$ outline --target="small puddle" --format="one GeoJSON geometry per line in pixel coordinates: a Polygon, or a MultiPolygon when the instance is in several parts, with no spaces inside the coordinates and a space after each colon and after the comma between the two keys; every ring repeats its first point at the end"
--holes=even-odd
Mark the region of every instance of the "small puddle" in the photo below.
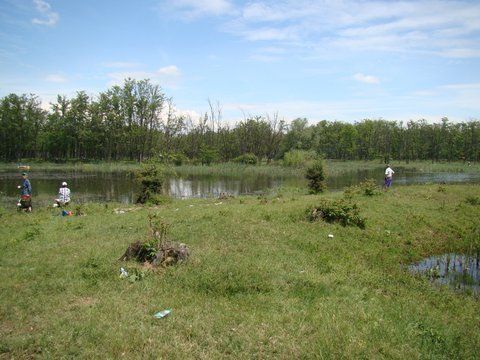
{"type": "Polygon", "coordinates": [[[443,285],[448,285],[456,290],[465,291],[470,291],[476,295],[480,295],[480,254],[474,255],[452,254],[446,254],[438,256],[433,256],[408,266],[409,271],[415,274],[420,274],[429,278],[432,283],[443,285]]]}

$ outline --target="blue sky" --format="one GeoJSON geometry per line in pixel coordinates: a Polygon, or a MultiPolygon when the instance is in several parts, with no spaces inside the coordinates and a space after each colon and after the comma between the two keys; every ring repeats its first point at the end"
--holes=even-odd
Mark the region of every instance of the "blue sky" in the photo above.
{"type": "Polygon", "coordinates": [[[127,77],[150,79],[161,86],[167,95],[172,97],[178,112],[197,117],[208,109],[208,99],[221,105],[224,119],[234,122],[250,115],[278,114],[281,118],[307,117],[312,123],[322,119],[354,122],[366,118],[381,118],[392,120],[425,119],[438,122],[444,115],[456,122],[480,117],[480,1],[381,1],[325,0],[269,1],[191,0],[169,1],[147,0],[130,1],[122,0],[0,0],[0,97],[12,92],[37,94],[46,105],[60,94],[72,96],[80,89],[94,96],[127,77]]]}

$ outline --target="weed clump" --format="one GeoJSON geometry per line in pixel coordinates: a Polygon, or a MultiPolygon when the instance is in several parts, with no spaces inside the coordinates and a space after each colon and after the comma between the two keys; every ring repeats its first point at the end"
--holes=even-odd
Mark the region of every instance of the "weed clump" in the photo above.
{"type": "Polygon", "coordinates": [[[256,165],[258,162],[258,158],[255,154],[251,153],[245,153],[233,159],[233,162],[249,165],[256,165]]]}
{"type": "Polygon", "coordinates": [[[362,229],[365,229],[365,219],[360,216],[358,208],[356,204],[343,200],[330,201],[323,199],[319,205],[307,208],[306,212],[308,220],[312,222],[322,220],[331,223],[339,223],[343,226],[356,226],[362,229]]]}
{"type": "Polygon", "coordinates": [[[326,189],[326,176],[324,168],[323,160],[316,160],[312,165],[307,168],[305,176],[307,180],[309,180],[308,186],[311,193],[316,194],[322,192],[326,189]]]}
{"type": "Polygon", "coordinates": [[[228,192],[221,192],[218,197],[218,200],[227,200],[233,198],[234,198],[236,197],[232,194],[228,192]]]}
{"type": "Polygon", "coordinates": [[[85,216],[84,206],[81,204],[80,204],[75,207],[75,216],[85,216]]]}
{"type": "Polygon", "coordinates": [[[124,261],[135,260],[144,263],[148,263],[154,266],[166,266],[175,264],[181,262],[186,261],[189,256],[189,249],[185,244],[173,242],[167,239],[170,226],[159,218],[157,214],[150,214],[147,238],[143,241],[139,240],[129,245],[125,253],[118,259],[124,261]]]}
{"type": "Polygon", "coordinates": [[[367,179],[362,182],[356,185],[345,188],[344,193],[345,198],[351,198],[355,195],[373,196],[382,194],[381,189],[374,179],[367,179]]]}
{"type": "Polygon", "coordinates": [[[467,199],[466,197],[465,201],[467,204],[476,206],[480,205],[480,197],[472,196],[467,196],[467,199]]]}
{"type": "Polygon", "coordinates": [[[291,150],[284,154],[283,165],[289,167],[302,167],[315,160],[318,156],[316,152],[312,150],[311,151],[301,150],[291,150]]]}
{"type": "Polygon", "coordinates": [[[149,203],[157,204],[162,202],[161,196],[161,192],[165,178],[165,174],[162,168],[154,164],[145,165],[135,173],[135,179],[141,184],[141,188],[136,200],[136,203],[144,204],[149,203]]]}

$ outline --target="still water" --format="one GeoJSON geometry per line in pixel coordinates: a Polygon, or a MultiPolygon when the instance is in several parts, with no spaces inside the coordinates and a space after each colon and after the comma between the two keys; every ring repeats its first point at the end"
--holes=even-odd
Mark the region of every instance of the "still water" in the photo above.
{"type": "Polygon", "coordinates": [[[474,255],[452,254],[445,254],[438,256],[434,256],[427,258],[422,261],[409,266],[409,270],[413,273],[425,275],[434,283],[442,285],[447,285],[457,290],[470,290],[473,294],[480,295],[480,270],[479,263],[480,259],[479,254],[474,255]]]}
{"type": "MultiPolygon", "coordinates": [[[[114,201],[124,203],[134,203],[137,186],[132,175],[128,173],[107,173],[99,172],[95,173],[46,171],[38,172],[32,171],[29,176],[33,189],[33,195],[40,198],[54,198],[62,182],[67,181],[74,201],[82,202],[95,201],[114,201]]],[[[164,194],[177,198],[217,197],[220,193],[227,193],[235,195],[244,194],[258,194],[270,189],[282,187],[306,187],[306,181],[301,177],[250,176],[239,178],[216,176],[196,176],[172,177],[167,179],[164,190],[164,194]]],[[[417,172],[413,170],[403,171],[399,167],[396,171],[393,186],[409,184],[426,183],[448,183],[461,182],[480,183],[480,174],[454,173],[429,173],[417,172]]],[[[347,186],[354,185],[368,178],[375,178],[380,185],[383,180],[383,167],[376,170],[364,170],[346,173],[328,178],[328,190],[341,190],[347,186]]],[[[17,185],[21,184],[21,178],[18,172],[2,172],[0,176],[0,194],[2,203],[12,202],[18,195],[17,185]]]]}

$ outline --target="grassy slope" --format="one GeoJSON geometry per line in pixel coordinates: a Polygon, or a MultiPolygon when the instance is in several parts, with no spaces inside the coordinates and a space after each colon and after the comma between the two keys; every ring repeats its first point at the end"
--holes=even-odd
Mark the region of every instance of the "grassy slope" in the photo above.
{"type": "MultiPolygon", "coordinates": [[[[39,357],[154,358],[253,358],[296,358],[307,357],[330,358],[413,358],[475,358],[479,352],[480,303],[469,294],[456,294],[445,288],[431,287],[427,280],[409,275],[401,265],[431,254],[469,250],[478,245],[480,207],[464,203],[467,195],[480,196],[480,186],[452,185],[439,192],[437,186],[406,186],[372,198],[355,197],[367,222],[366,230],[322,223],[310,223],[303,220],[305,208],[315,203],[319,196],[285,195],[263,204],[255,197],[231,199],[215,206],[215,200],[177,201],[157,209],[145,208],[119,215],[113,213],[112,208],[93,204],[86,207],[87,216],[62,218],[56,210],[39,210],[32,214],[3,213],[0,222],[0,357],[39,357]],[[193,255],[188,264],[169,268],[133,283],[118,278],[120,265],[130,269],[136,265],[116,261],[129,244],[145,234],[147,213],[157,210],[172,227],[172,237],[189,245],[193,255]],[[153,318],[153,313],[166,308],[174,309],[170,317],[159,320],[153,318]]],[[[336,199],[341,193],[322,195],[336,199]]]]}

